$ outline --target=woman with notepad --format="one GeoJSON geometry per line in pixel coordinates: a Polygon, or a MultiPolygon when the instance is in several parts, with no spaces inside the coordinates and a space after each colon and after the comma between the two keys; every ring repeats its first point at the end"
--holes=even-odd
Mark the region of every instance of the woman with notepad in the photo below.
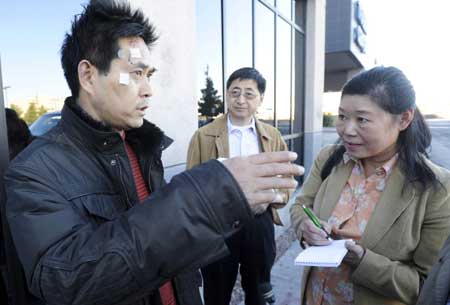
{"type": "MultiPolygon", "coordinates": [[[[343,88],[336,127],[340,139],[338,144],[325,147],[318,155],[295,203],[291,209],[292,223],[303,246],[325,246],[335,242],[326,238],[329,232],[333,240],[350,239],[354,242],[345,242],[347,252],[338,267],[313,267],[303,273],[302,287],[303,305],[331,305],[348,304],[365,305],[400,304],[415,304],[420,287],[446,238],[450,232],[450,172],[432,163],[426,156],[431,142],[431,134],[423,117],[416,106],[414,89],[403,73],[395,67],[377,67],[354,76],[343,88]],[[320,227],[309,218],[302,205],[311,210],[320,222],[320,227]]],[[[325,254],[329,247],[324,247],[325,254]]],[[[325,256],[326,261],[332,256],[325,256]]]]}

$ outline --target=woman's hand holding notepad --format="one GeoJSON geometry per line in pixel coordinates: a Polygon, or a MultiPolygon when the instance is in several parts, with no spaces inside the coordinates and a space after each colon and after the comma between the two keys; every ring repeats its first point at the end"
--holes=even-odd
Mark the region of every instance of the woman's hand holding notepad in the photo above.
{"type": "Polygon", "coordinates": [[[295,259],[295,265],[307,266],[330,267],[338,267],[341,263],[344,257],[348,251],[345,246],[345,242],[350,240],[348,238],[343,240],[333,240],[331,244],[324,246],[311,246],[302,251],[295,259]]]}

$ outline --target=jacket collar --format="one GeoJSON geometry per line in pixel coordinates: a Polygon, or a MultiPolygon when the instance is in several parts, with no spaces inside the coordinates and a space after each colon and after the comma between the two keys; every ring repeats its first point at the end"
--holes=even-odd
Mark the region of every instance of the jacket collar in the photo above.
{"type": "MultiPolygon", "coordinates": [[[[214,121],[207,125],[207,128],[204,128],[204,135],[209,136],[215,137],[215,143],[217,150],[218,157],[223,157],[228,158],[229,156],[228,126],[227,125],[227,115],[222,115],[215,119],[214,121]]],[[[257,132],[262,146],[262,150],[265,152],[269,152],[272,151],[272,137],[269,133],[266,126],[257,119],[255,119],[255,123],[257,132]]]]}
{"type": "MultiPolygon", "coordinates": [[[[221,115],[212,122],[211,121],[210,126],[205,132],[205,134],[211,136],[221,136],[225,130],[226,134],[228,129],[227,124],[227,115],[221,115]]],[[[259,120],[255,119],[255,121],[256,129],[260,137],[265,138],[263,139],[271,140],[272,138],[266,129],[266,128],[259,120]]]]}
{"type": "Polygon", "coordinates": [[[255,134],[257,134],[256,126],[255,122],[255,118],[252,118],[252,119],[249,125],[243,126],[241,126],[233,125],[230,119],[230,117],[228,114],[227,119],[227,123],[228,133],[231,134],[232,134],[234,130],[239,130],[243,131],[244,130],[251,129],[251,132],[255,134]]]}
{"type": "MultiPolygon", "coordinates": [[[[68,97],[65,102],[62,112],[61,122],[60,123],[65,132],[69,134],[77,141],[87,146],[106,153],[114,153],[123,151],[123,141],[120,134],[94,120],[78,106],[72,97],[68,97]]],[[[163,131],[153,124],[144,119],[144,124],[140,127],[126,132],[126,139],[132,144],[136,143],[139,144],[143,152],[147,152],[154,153],[165,149],[174,141],[163,134],[163,131]]]]}
{"type": "MultiPolygon", "coordinates": [[[[404,210],[411,204],[415,196],[415,189],[411,186],[407,186],[407,189],[403,189],[403,185],[406,178],[402,172],[398,163],[394,167],[381,196],[370,218],[360,241],[365,247],[372,249],[380,240],[391,227],[404,210]],[[395,203],[391,200],[396,197],[395,203]]],[[[352,169],[355,164],[353,159],[346,163],[342,162],[336,166],[336,168],[327,178],[328,181],[327,190],[323,200],[324,203],[321,208],[320,215],[325,219],[329,219],[334,209],[343,189],[351,174],[352,169]]]]}

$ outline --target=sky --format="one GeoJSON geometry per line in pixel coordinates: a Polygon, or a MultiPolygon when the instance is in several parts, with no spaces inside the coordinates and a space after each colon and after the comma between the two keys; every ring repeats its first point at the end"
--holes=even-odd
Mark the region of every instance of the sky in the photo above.
{"type": "Polygon", "coordinates": [[[69,90],[64,78],[60,62],[59,50],[65,34],[69,28],[74,15],[82,11],[82,4],[87,1],[71,0],[64,1],[46,0],[23,0],[11,1],[0,1],[0,53],[2,66],[3,86],[11,86],[7,91],[8,102],[12,102],[16,99],[27,99],[37,95],[56,97],[63,97],[69,95],[69,90]]]}
{"type": "Polygon", "coordinates": [[[416,91],[416,103],[423,113],[430,113],[434,112],[450,118],[450,41],[449,37],[450,23],[450,0],[363,0],[363,6],[368,22],[369,47],[376,58],[378,63],[387,66],[393,65],[401,69],[411,81],[416,91]]]}
{"type": "MultiPolygon", "coordinates": [[[[368,24],[368,50],[376,59],[378,64],[393,65],[403,70],[416,89],[418,106],[425,113],[437,112],[450,118],[450,92],[449,87],[450,57],[450,41],[447,36],[450,25],[450,0],[361,0],[368,24]]],[[[3,86],[11,86],[7,91],[7,98],[10,103],[17,99],[27,99],[39,95],[55,97],[63,97],[69,94],[60,64],[59,48],[74,15],[83,11],[81,6],[87,0],[69,0],[65,1],[45,0],[36,1],[28,0],[0,1],[0,54],[2,62],[3,86]]],[[[214,74],[221,71],[209,71],[214,74]]]]}

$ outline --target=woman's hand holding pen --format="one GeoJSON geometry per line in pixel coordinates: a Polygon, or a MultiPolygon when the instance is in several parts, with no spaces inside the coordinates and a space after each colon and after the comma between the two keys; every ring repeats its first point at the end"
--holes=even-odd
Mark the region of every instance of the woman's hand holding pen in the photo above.
{"type": "Polygon", "coordinates": [[[331,232],[331,225],[324,221],[319,220],[326,232],[316,226],[309,218],[306,218],[301,222],[300,227],[303,233],[303,238],[307,245],[327,245],[331,243],[331,242],[327,237],[326,231],[329,233],[331,232]]]}

